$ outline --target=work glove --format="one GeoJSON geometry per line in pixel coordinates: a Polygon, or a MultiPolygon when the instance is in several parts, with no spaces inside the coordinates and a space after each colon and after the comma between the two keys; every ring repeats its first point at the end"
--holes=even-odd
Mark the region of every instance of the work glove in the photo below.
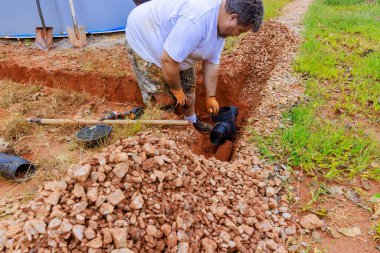
{"type": "Polygon", "coordinates": [[[216,99],[215,96],[211,96],[211,97],[206,98],[206,102],[205,103],[207,111],[211,113],[212,114],[217,114],[219,110],[219,104],[216,99]]]}
{"type": "Polygon", "coordinates": [[[177,102],[176,107],[177,105],[184,106],[186,104],[187,100],[186,96],[183,91],[182,89],[178,90],[174,90],[172,89],[171,91],[175,98],[176,98],[177,102]]]}

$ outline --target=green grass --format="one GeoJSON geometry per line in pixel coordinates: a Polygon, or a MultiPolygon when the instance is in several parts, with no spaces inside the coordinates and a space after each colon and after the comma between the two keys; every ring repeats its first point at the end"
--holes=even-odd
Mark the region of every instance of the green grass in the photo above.
{"type": "Polygon", "coordinates": [[[328,179],[343,179],[347,177],[354,177],[360,174],[363,176],[380,180],[380,168],[370,168],[370,164],[377,157],[376,153],[380,147],[370,136],[365,133],[352,130],[345,128],[342,124],[333,123],[316,116],[312,108],[308,105],[304,105],[295,108],[284,117],[293,123],[291,127],[279,130],[269,137],[262,137],[256,134],[254,135],[253,139],[257,144],[266,158],[293,166],[302,168],[311,175],[322,175],[328,179]]]}
{"type": "Polygon", "coordinates": [[[264,19],[266,20],[268,19],[277,17],[279,15],[279,11],[288,3],[291,1],[289,0],[263,0],[264,5],[264,9],[265,13],[264,14],[264,19]]]}
{"type": "Polygon", "coordinates": [[[301,54],[295,64],[295,70],[311,78],[316,78],[319,82],[328,81],[327,91],[323,96],[328,96],[334,92],[339,91],[341,95],[333,101],[333,107],[341,109],[348,115],[362,115],[367,117],[374,123],[379,123],[380,105],[379,101],[380,95],[380,24],[379,19],[380,3],[363,3],[357,0],[318,0],[311,7],[305,19],[306,29],[305,37],[306,41],[301,48],[301,54]]]}
{"type": "Polygon", "coordinates": [[[284,122],[287,128],[278,130],[270,136],[262,137],[252,131],[252,140],[258,144],[263,155],[270,159],[287,163],[292,166],[302,168],[311,175],[322,175],[329,179],[339,179],[343,180],[360,176],[376,179],[380,181],[380,168],[371,167],[372,162],[380,159],[380,144],[368,129],[378,128],[380,120],[380,2],[350,0],[316,0],[311,6],[305,18],[305,42],[301,45],[300,53],[294,64],[294,69],[302,75],[305,79],[308,102],[303,102],[284,115],[284,122]]]}

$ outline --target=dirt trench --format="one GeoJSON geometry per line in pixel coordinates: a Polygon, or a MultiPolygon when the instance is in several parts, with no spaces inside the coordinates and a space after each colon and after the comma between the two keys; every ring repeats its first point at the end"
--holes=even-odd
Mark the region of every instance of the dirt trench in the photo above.
{"type": "MultiPolygon", "coordinates": [[[[38,83],[50,87],[86,92],[96,96],[103,97],[109,101],[142,103],[140,91],[126,56],[124,46],[120,45],[107,49],[94,47],[90,49],[58,49],[45,52],[28,47],[12,44],[0,46],[0,79],[9,79],[16,82],[25,83],[38,83]]],[[[239,125],[244,125],[245,120],[250,116],[250,112],[260,104],[260,93],[275,66],[281,59],[286,43],[294,42],[294,36],[285,26],[277,22],[267,21],[263,26],[259,33],[249,33],[242,38],[231,54],[222,56],[221,61],[217,93],[217,99],[221,106],[233,105],[239,107],[239,116],[238,121],[239,125]]],[[[194,153],[209,156],[215,153],[216,149],[210,142],[208,135],[198,134],[190,145],[194,153]]],[[[202,120],[210,121],[209,116],[204,107],[205,90],[202,83],[201,69],[197,67],[197,91],[196,110],[197,114],[202,120]]]]}

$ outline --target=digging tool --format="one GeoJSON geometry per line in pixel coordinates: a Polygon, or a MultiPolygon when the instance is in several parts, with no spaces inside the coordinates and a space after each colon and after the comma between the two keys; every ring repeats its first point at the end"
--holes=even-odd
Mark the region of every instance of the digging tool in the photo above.
{"type": "Polygon", "coordinates": [[[173,126],[185,126],[189,125],[189,122],[185,120],[137,120],[139,121],[133,120],[106,120],[102,121],[98,120],[78,119],[50,119],[32,118],[28,118],[27,121],[33,123],[44,125],[94,125],[98,124],[117,125],[131,125],[139,123],[145,125],[150,125],[173,126]]]}
{"type": "Polygon", "coordinates": [[[43,50],[46,51],[50,48],[53,42],[53,27],[46,27],[44,19],[41,8],[40,1],[36,0],[36,3],[39,15],[41,21],[42,27],[36,27],[36,33],[35,42],[38,47],[43,50]]]}
{"type": "Polygon", "coordinates": [[[107,115],[104,116],[100,118],[101,121],[108,120],[119,119],[123,119],[127,117],[134,120],[140,119],[144,112],[142,105],[138,107],[134,108],[129,111],[122,113],[121,113],[114,111],[108,112],[107,115]]]}
{"type": "Polygon", "coordinates": [[[86,43],[86,33],[85,28],[82,24],[78,26],[76,17],[74,5],[73,0],[69,0],[70,9],[73,22],[73,27],[68,26],[67,29],[67,31],[69,38],[70,43],[75,47],[79,48],[84,46],[86,43]]]}

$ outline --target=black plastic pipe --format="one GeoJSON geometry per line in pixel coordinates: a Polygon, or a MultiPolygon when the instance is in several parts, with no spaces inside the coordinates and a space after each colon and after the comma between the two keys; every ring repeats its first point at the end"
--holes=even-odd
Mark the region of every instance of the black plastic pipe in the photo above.
{"type": "Polygon", "coordinates": [[[216,123],[210,135],[210,140],[214,145],[219,146],[223,144],[226,140],[232,140],[235,136],[237,132],[236,121],[236,119],[238,115],[238,108],[234,106],[228,106],[220,108],[218,114],[212,116],[212,120],[216,123]]]}
{"type": "Polygon", "coordinates": [[[29,161],[20,157],[16,156],[9,155],[2,153],[0,153],[0,174],[4,177],[8,179],[14,180],[18,180],[26,178],[32,174],[34,174],[36,170],[35,165],[34,165],[29,161]]]}

